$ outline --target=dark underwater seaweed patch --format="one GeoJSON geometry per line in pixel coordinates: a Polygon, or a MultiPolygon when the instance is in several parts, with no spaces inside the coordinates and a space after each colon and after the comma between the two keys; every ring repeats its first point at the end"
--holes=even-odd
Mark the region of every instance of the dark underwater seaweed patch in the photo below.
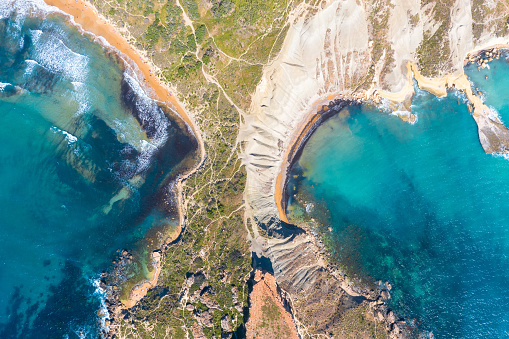
{"type": "MultiPolygon", "coordinates": [[[[40,339],[61,338],[68,334],[71,338],[84,324],[94,322],[96,310],[100,307],[98,300],[91,300],[90,295],[95,292],[88,280],[83,277],[83,273],[76,263],[68,259],[62,269],[65,278],[57,285],[50,287],[48,300],[44,305],[26,299],[22,293],[23,286],[18,286],[9,301],[7,308],[10,315],[9,320],[5,325],[0,325],[0,338],[7,339],[23,338],[28,339],[40,339]],[[31,305],[25,310],[25,304],[31,305]]],[[[97,335],[97,329],[91,328],[83,329],[93,338],[97,335]]]]}
{"type": "MultiPolygon", "coordinates": [[[[41,240],[52,233],[75,232],[75,239],[57,246],[67,260],[63,271],[64,279],[50,289],[48,302],[44,305],[38,300],[27,300],[21,285],[10,298],[6,314],[11,315],[5,325],[0,325],[0,338],[60,338],[66,335],[73,338],[81,326],[88,326],[89,336],[95,337],[96,312],[99,306],[98,298],[93,295],[94,288],[82,270],[98,272],[107,269],[116,248],[127,247],[140,257],[133,259],[133,267],[142,269],[141,258],[148,244],[157,247],[157,232],[165,226],[169,218],[177,215],[177,199],[171,183],[181,173],[194,166],[198,142],[184,123],[175,121],[157,102],[137,95],[124,79],[124,93],[127,104],[119,98],[114,104],[131,112],[158,149],[151,149],[150,157],[139,160],[142,154],[133,145],[123,142],[102,118],[105,114],[95,111],[93,98],[88,109],[63,122],[58,109],[33,122],[41,133],[34,136],[32,143],[46,151],[51,148],[45,163],[34,162],[37,174],[54,174],[55,182],[43,182],[73,197],[60,205],[52,201],[30,204],[30,199],[37,194],[25,199],[28,206],[24,212],[28,219],[41,229],[41,240]],[[110,198],[119,192],[124,186],[130,190],[128,198],[114,203],[110,213],[103,212],[110,198]],[[128,181],[139,174],[142,179],[132,183],[128,181]],[[140,160],[148,160],[147,167],[140,166],[140,160]],[[150,240],[139,240],[148,235],[150,240]],[[48,214],[49,207],[54,214],[48,214]]],[[[16,128],[25,128],[23,117],[40,113],[37,106],[48,107],[48,99],[58,103],[76,99],[71,94],[79,91],[71,82],[61,78],[66,75],[27,60],[33,44],[28,29],[42,29],[49,35],[46,21],[44,29],[35,25],[22,25],[24,34],[11,45],[0,46],[0,81],[13,83],[4,87],[0,98],[17,94],[22,88],[28,90],[24,111],[19,114],[11,113],[21,125],[12,124],[16,128]]],[[[98,50],[102,53],[103,49],[85,44],[77,50],[73,49],[73,43],[61,38],[67,46],[94,61],[98,50]]],[[[0,24],[0,45],[12,38],[4,20],[0,24]]],[[[19,186],[26,187],[32,184],[21,180],[5,190],[19,195],[19,186]]],[[[39,268],[49,267],[44,260],[47,256],[43,255],[33,260],[39,268]]],[[[51,274],[30,278],[51,283],[51,274]]],[[[113,58],[111,53],[105,55],[122,69],[124,65],[113,58]]],[[[70,40],[77,38],[84,38],[77,32],[71,32],[70,40]]],[[[121,78],[117,76],[110,84],[117,85],[121,78]]],[[[30,157],[37,158],[37,152],[30,152],[30,157]]],[[[63,34],[56,26],[55,35],[63,34]]]]}
{"type": "Polygon", "coordinates": [[[141,99],[135,91],[124,77],[121,82],[121,101],[131,113],[135,117],[146,133],[148,138],[153,139],[157,135],[158,129],[158,124],[155,117],[157,115],[162,114],[160,109],[155,103],[149,107],[141,107],[140,102],[141,99]],[[141,110],[151,110],[151,112],[144,112],[141,110]]]}

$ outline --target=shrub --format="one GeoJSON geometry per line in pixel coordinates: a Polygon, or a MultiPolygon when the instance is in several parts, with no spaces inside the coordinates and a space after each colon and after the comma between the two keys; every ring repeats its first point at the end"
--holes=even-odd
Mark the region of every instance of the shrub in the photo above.
{"type": "Polygon", "coordinates": [[[232,0],[216,0],[214,4],[211,9],[212,13],[215,18],[220,18],[230,13],[234,6],[234,4],[232,0]]]}
{"type": "Polygon", "coordinates": [[[201,24],[203,25],[198,26],[195,31],[196,41],[199,44],[201,44],[204,38],[207,34],[207,31],[205,25],[201,24]]]}

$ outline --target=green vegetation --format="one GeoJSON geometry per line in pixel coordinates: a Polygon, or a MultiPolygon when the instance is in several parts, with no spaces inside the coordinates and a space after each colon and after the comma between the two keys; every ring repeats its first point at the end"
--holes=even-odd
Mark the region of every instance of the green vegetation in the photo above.
{"type": "Polygon", "coordinates": [[[147,16],[153,13],[154,11],[154,4],[150,2],[147,2],[146,5],[145,10],[144,8],[143,15],[146,16],[147,16]]]}
{"type": "Polygon", "coordinates": [[[436,31],[432,33],[429,31],[424,32],[424,37],[417,51],[420,71],[424,76],[437,77],[441,70],[450,69],[452,65],[450,57],[451,53],[449,44],[448,33],[451,25],[450,8],[451,5],[449,0],[438,0],[434,1],[428,0],[422,2],[422,6],[423,6],[431,2],[435,3],[432,9],[432,18],[436,23],[440,25],[436,31]]]}
{"type": "Polygon", "coordinates": [[[261,308],[262,313],[261,318],[262,322],[259,327],[259,331],[267,335],[267,330],[273,337],[282,338],[289,338],[291,335],[291,330],[288,326],[284,319],[281,311],[271,298],[267,297],[263,300],[263,304],[261,308]]]}
{"type": "MultiPolygon", "coordinates": [[[[291,2],[288,0],[279,1],[271,0],[213,0],[213,7],[203,15],[202,21],[207,27],[209,32],[216,32],[214,36],[217,47],[227,54],[233,57],[238,57],[244,53],[249,51],[261,45],[257,40],[269,34],[279,33],[285,24],[287,12],[287,5],[291,2]],[[256,46],[249,46],[254,43],[256,46]]],[[[261,54],[266,55],[268,50],[264,50],[261,54]]],[[[276,40],[276,36],[272,36],[272,41],[276,40]]],[[[267,44],[272,46],[273,42],[267,44]]]]}
{"type": "MultiPolygon", "coordinates": [[[[290,25],[287,21],[289,12],[304,0],[273,0],[180,0],[181,7],[173,0],[117,0],[118,4],[94,0],[95,5],[120,27],[126,27],[132,35],[132,43],[146,54],[161,71],[158,76],[177,90],[178,98],[191,113],[203,134],[206,159],[199,169],[184,182],[183,191],[186,218],[185,227],[177,241],[169,245],[162,260],[163,268],[158,283],[139,304],[123,316],[120,334],[124,337],[158,338],[167,337],[194,337],[201,335],[219,338],[227,332],[243,338],[245,325],[249,278],[252,269],[250,248],[246,238],[251,226],[245,220],[243,195],[246,179],[246,173],[240,159],[242,148],[237,142],[239,126],[251,103],[251,96],[261,78],[263,68],[278,54],[290,25]],[[223,319],[228,319],[228,330],[222,325],[223,319]],[[184,12],[191,21],[184,20],[184,12]]],[[[371,66],[367,76],[348,79],[348,88],[366,89],[375,81],[383,88],[385,75],[393,68],[394,53],[387,39],[392,3],[388,0],[366,3],[371,43],[371,66]],[[375,65],[380,71],[379,78],[375,79],[375,65]]],[[[449,0],[438,0],[437,5],[432,7],[434,20],[442,24],[433,36],[427,31],[418,53],[425,74],[433,72],[432,64],[446,59],[450,53],[444,32],[450,26],[449,0]]],[[[348,310],[344,315],[338,310],[333,316],[342,317],[336,334],[340,336],[385,338],[385,332],[376,326],[377,322],[370,319],[366,309],[348,310]]],[[[343,263],[347,272],[358,272],[355,243],[346,251],[351,254],[343,263]]],[[[323,285],[329,292],[326,309],[335,309],[339,291],[325,281],[317,289],[323,285]]],[[[310,307],[303,316],[310,331],[320,330],[312,315],[323,311],[310,307]]],[[[321,1],[312,0],[304,18],[311,16],[319,10],[321,1]]],[[[358,229],[353,226],[344,231],[358,236],[359,244],[365,239],[358,229]]],[[[263,307],[264,314],[275,316],[275,305],[263,307]]],[[[418,25],[419,14],[409,15],[411,25],[418,25]]],[[[316,295],[322,297],[323,293],[317,290],[316,295]]]]}
{"type": "Polygon", "coordinates": [[[201,44],[207,34],[207,30],[205,25],[204,24],[200,24],[195,30],[196,42],[199,44],[201,44]]]}
{"type": "Polygon", "coordinates": [[[222,328],[221,319],[229,319],[230,331],[243,336],[249,277],[251,272],[251,256],[244,217],[243,192],[247,175],[239,157],[242,151],[237,141],[238,130],[243,112],[249,110],[250,98],[261,76],[263,65],[269,61],[268,51],[273,58],[278,53],[288,26],[285,27],[289,1],[214,1],[211,9],[204,3],[194,0],[180,0],[181,4],[192,23],[192,27],[185,24],[182,10],[174,0],[132,0],[123,4],[126,10],[118,10],[107,3],[96,0],[95,4],[101,12],[111,14],[110,19],[128,28],[136,42],[137,47],[146,51],[154,63],[161,69],[160,78],[178,89],[179,98],[192,113],[204,136],[206,158],[199,170],[184,182],[183,195],[187,203],[185,227],[179,240],[169,246],[162,260],[163,268],[156,288],[152,289],[144,299],[125,316],[119,331],[122,336],[147,338],[160,337],[193,337],[193,330],[209,338],[219,338],[226,330],[222,328]]]}
{"type": "Polygon", "coordinates": [[[372,40],[371,66],[365,78],[359,80],[357,84],[352,84],[352,87],[359,89],[366,90],[375,81],[378,85],[384,89],[386,89],[384,80],[386,75],[393,66],[393,56],[394,52],[391,47],[390,43],[387,38],[389,25],[390,10],[393,6],[390,1],[384,0],[372,3],[369,8],[369,16],[368,18],[370,33],[372,40]],[[383,62],[382,70],[378,79],[375,79],[375,69],[379,62],[383,62]]]}
{"type": "Polygon", "coordinates": [[[235,5],[233,1],[231,0],[215,0],[211,9],[212,15],[216,18],[221,18],[229,14],[235,5]]]}
{"type": "Polygon", "coordinates": [[[190,19],[195,20],[200,19],[201,16],[200,15],[198,11],[198,6],[196,2],[196,0],[182,0],[182,4],[185,8],[190,18],[190,19]]]}
{"type": "Polygon", "coordinates": [[[472,0],[472,30],[475,41],[478,42],[483,32],[490,32],[498,36],[505,36],[509,30],[509,20],[507,3],[501,2],[488,2],[480,0],[472,0]]]}
{"type": "Polygon", "coordinates": [[[366,307],[360,307],[348,310],[347,310],[340,321],[339,325],[334,334],[334,338],[349,338],[353,339],[358,338],[363,338],[384,339],[389,337],[384,325],[378,321],[373,319],[373,315],[370,315],[366,307]]]}
{"type": "Polygon", "coordinates": [[[420,20],[419,13],[415,13],[417,14],[410,16],[410,22],[413,28],[414,27],[415,27],[419,21],[420,20]]]}

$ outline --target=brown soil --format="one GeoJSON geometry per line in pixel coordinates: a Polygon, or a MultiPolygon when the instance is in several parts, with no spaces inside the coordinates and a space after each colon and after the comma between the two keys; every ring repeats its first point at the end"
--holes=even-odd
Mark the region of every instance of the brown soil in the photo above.
{"type": "Polygon", "coordinates": [[[257,269],[255,273],[253,290],[250,295],[250,300],[249,319],[246,325],[247,332],[246,335],[248,339],[257,338],[298,338],[296,327],[291,314],[287,311],[283,305],[283,301],[279,293],[274,276],[268,272],[257,269]]]}

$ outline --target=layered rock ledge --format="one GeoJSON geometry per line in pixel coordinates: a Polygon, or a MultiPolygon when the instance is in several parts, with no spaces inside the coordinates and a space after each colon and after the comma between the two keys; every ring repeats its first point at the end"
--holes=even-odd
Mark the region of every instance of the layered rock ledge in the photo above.
{"type": "MultiPolygon", "coordinates": [[[[449,13],[444,13],[447,30],[442,38],[441,51],[447,51],[447,62],[436,66],[436,78],[425,78],[416,67],[426,67],[418,62],[436,51],[425,51],[427,33],[436,32],[440,22],[430,14],[435,9],[418,1],[400,2],[385,10],[388,17],[387,24],[383,29],[385,45],[381,58],[377,44],[377,31],[370,16],[374,4],[351,0],[322,2],[322,7],[310,16],[309,8],[303,5],[290,14],[290,26],[280,54],[270,65],[265,67],[262,78],[254,94],[249,114],[245,115],[239,138],[245,145],[243,160],[248,173],[245,196],[252,228],[251,238],[253,251],[258,256],[270,259],[277,283],[291,299],[299,333],[331,335],[337,308],[331,305],[359,304],[366,298],[372,306],[378,305],[380,292],[363,290],[348,278],[327,264],[320,241],[309,232],[289,224],[286,215],[282,191],[285,183],[285,174],[293,156],[320,117],[332,100],[382,100],[395,110],[409,111],[401,117],[413,123],[410,106],[414,91],[414,78],[420,88],[439,96],[446,95],[448,89],[454,88],[464,91],[472,105],[474,118],[478,124],[480,141],[487,153],[508,151],[509,132],[472,91],[470,83],[462,71],[470,50],[484,50],[490,46],[508,43],[507,36],[499,36],[485,26],[480,34],[473,32],[472,3],[467,0],[455,1],[449,13]],[[311,315],[318,304],[333,311],[315,315],[323,326],[315,327],[299,313],[311,315]]],[[[398,337],[404,333],[393,314],[376,311],[393,336],[398,337]]]]}

